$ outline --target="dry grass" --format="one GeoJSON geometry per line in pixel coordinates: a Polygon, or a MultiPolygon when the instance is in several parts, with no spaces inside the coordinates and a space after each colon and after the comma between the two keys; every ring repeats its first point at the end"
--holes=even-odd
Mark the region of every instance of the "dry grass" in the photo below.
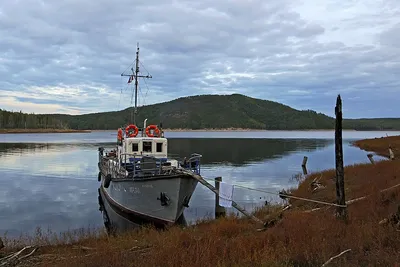
{"type": "MultiPolygon", "coordinates": [[[[400,167],[396,161],[381,161],[374,165],[370,164],[349,166],[345,168],[345,184],[347,200],[370,194],[367,199],[348,205],[349,220],[345,222],[334,217],[334,208],[297,200],[291,201],[293,208],[285,212],[283,218],[273,227],[261,232],[255,230],[259,227],[248,219],[238,218],[233,215],[213,221],[204,221],[195,226],[186,228],[174,227],[163,231],[147,228],[113,237],[100,233],[82,233],[78,241],[74,235],[61,238],[47,239],[43,236],[35,241],[46,245],[39,249],[36,255],[25,262],[26,266],[186,266],[320,266],[331,257],[347,249],[352,251],[330,262],[329,266],[396,266],[400,261],[400,229],[390,224],[380,225],[380,221],[395,212],[400,203],[400,187],[383,193],[376,193],[380,190],[400,183],[400,167]],[[306,213],[303,210],[316,207],[324,207],[316,212],[306,213]],[[70,241],[74,244],[63,244],[70,241]]],[[[324,172],[312,174],[302,181],[297,189],[290,192],[295,195],[332,202],[335,200],[334,170],[329,170],[324,172]],[[316,177],[320,177],[320,183],[327,187],[313,192],[310,188],[310,182],[316,177]]],[[[283,207],[279,206],[269,206],[255,212],[260,219],[276,213],[283,207]]]]}
{"type": "Polygon", "coordinates": [[[390,137],[385,137],[370,139],[365,139],[356,141],[352,144],[364,150],[374,152],[379,155],[389,158],[389,146],[391,146],[392,150],[393,151],[395,156],[400,153],[400,136],[388,136],[390,137]]]}

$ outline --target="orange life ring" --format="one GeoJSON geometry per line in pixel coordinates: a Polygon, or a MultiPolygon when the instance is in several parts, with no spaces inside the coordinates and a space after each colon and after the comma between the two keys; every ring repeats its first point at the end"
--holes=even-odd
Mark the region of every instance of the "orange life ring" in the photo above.
{"type": "Polygon", "coordinates": [[[160,136],[160,131],[158,127],[156,126],[158,125],[150,125],[146,127],[146,134],[149,138],[150,137],[160,136]],[[151,130],[155,131],[152,133],[150,133],[150,129],[151,130]]]}
{"type": "Polygon", "coordinates": [[[136,137],[138,133],[139,130],[137,126],[133,124],[130,125],[125,128],[126,136],[131,137],[136,137]],[[134,130],[133,131],[131,134],[130,130],[134,130]]]}
{"type": "Polygon", "coordinates": [[[121,128],[118,129],[117,139],[120,141],[122,140],[123,136],[123,132],[121,128]]]}

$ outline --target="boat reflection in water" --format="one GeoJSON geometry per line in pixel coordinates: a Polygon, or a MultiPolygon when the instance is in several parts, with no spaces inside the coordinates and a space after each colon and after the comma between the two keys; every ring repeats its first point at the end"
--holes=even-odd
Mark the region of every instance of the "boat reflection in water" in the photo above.
{"type": "MultiPolygon", "coordinates": [[[[110,205],[109,203],[101,192],[100,187],[98,190],[98,199],[99,209],[103,216],[104,225],[108,234],[113,235],[120,233],[137,229],[150,224],[148,221],[144,221],[139,218],[132,216],[126,219],[126,215],[116,208],[110,205]]],[[[188,226],[187,222],[183,213],[177,221],[176,225],[183,226],[188,226]]],[[[159,229],[165,227],[153,224],[152,225],[159,229]]]]}

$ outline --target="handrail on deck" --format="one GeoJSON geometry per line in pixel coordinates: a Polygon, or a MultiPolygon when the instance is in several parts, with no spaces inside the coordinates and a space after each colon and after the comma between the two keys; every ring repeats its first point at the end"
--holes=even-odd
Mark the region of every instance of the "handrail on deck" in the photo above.
{"type": "MultiPolygon", "coordinates": [[[[150,156],[142,155],[138,155],[135,153],[120,153],[120,160],[116,161],[116,164],[111,164],[108,166],[112,171],[120,174],[125,173],[125,177],[131,174],[133,174],[134,177],[147,172],[155,174],[160,174],[164,167],[169,167],[164,165],[163,166],[164,158],[159,158],[150,156]],[[147,163],[139,162],[137,161],[147,157],[151,157],[154,159],[156,167],[154,168],[142,168],[147,163]],[[128,171],[127,164],[132,164],[133,170],[128,171]]],[[[192,153],[188,159],[182,165],[182,161],[178,160],[178,166],[193,171],[197,174],[200,174],[200,161],[203,155],[196,153],[192,153]]],[[[99,156],[103,164],[107,164],[104,158],[103,152],[105,148],[99,148],[99,156]]]]}

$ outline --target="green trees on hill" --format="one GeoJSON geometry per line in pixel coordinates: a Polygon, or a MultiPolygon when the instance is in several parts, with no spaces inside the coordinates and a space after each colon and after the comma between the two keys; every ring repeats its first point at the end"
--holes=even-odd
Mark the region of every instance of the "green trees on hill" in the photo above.
{"type": "Polygon", "coordinates": [[[30,114],[19,112],[13,112],[7,111],[0,109],[0,129],[34,129],[59,128],[64,129],[69,128],[65,122],[59,120],[52,115],[40,115],[30,114]]]}
{"type": "MultiPolygon", "coordinates": [[[[334,129],[334,118],[309,110],[300,111],[276,102],[265,100],[257,99],[238,94],[231,95],[205,95],[185,97],[162,103],[139,107],[137,121],[140,127],[146,117],[149,124],[158,124],[162,122],[164,128],[199,129],[222,128],[243,128],[277,130],[334,129]]],[[[58,127],[83,130],[104,129],[116,129],[129,123],[132,109],[131,108],[120,111],[87,114],[81,115],[64,115],[60,114],[38,115],[18,113],[14,112],[11,119],[1,119],[1,127],[28,128],[47,128],[58,127]]],[[[400,119],[365,119],[353,120],[344,120],[343,125],[345,129],[368,130],[400,130],[400,119]]]]}

